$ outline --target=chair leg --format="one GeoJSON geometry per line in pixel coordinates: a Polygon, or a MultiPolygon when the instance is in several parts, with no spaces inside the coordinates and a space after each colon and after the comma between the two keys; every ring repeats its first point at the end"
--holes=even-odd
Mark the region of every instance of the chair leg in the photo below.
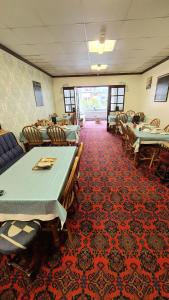
{"type": "Polygon", "coordinates": [[[76,180],[75,183],[78,189],[80,189],[80,186],[78,180],[76,180]]]}
{"type": "Polygon", "coordinates": [[[67,228],[68,238],[71,244],[73,245],[73,241],[72,234],[69,228],[67,228]]]}

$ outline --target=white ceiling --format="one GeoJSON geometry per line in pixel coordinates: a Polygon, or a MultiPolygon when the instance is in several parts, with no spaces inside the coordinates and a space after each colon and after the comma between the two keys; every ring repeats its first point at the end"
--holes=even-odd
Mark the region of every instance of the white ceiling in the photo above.
{"type": "Polygon", "coordinates": [[[93,74],[90,68],[90,64],[108,64],[108,69],[103,73],[126,73],[141,72],[168,56],[169,56],[169,0],[0,0],[0,43],[12,50],[21,56],[44,70],[54,76],[67,75],[93,74]],[[106,30],[106,39],[117,39],[115,48],[113,52],[101,55],[88,53],[87,41],[99,39],[101,28],[104,26],[106,30]]]}

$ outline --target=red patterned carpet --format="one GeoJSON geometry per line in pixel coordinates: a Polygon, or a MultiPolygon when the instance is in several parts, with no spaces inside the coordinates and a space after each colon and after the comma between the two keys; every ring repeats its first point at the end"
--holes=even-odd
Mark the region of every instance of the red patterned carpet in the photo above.
{"type": "Polygon", "coordinates": [[[74,247],[70,247],[68,242],[64,243],[60,250],[56,249],[42,265],[41,272],[32,284],[20,273],[16,271],[9,273],[5,266],[5,259],[1,256],[0,271],[0,300],[26,300],[30,299],[47,300],[65,300],[69,299],[78,300],[126,300],[130,299],[139,300],[169,300],[169,269],[168,248],[169,228],[167,222],[169,218],[169,189],[160,184],[158,179],[145,168],[135,169],[132,163],[122,151],[121,144],[119,137],[106,132],[105,124],[95,124],[89,121],[82,130],[81,134],[85,147],[81,162],[81,173],[79,198],[79,209],[70,220],[70,224],[73,234],[74,247]]]}

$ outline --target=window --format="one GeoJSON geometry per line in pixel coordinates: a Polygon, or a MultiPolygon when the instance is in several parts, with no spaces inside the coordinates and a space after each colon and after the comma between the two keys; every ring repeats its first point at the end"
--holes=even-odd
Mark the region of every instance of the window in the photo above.
{"type": "Polygon", "coordinates": [[[124,109],[124,104],[125,90],[125,86],[119,85],[113,85],[115,86],[110,86],[109,95],[109,110],[110,112],[115,111],[123,111],[124,109]]]}
{"type": "Polygon", "coordinates": [[[74,87],[69,87],[67,88],[63,88],[64,100],[65,107],[65,111],[66,113],[70,113],[74,111],[75,109],[75,92],[74,87]]]}

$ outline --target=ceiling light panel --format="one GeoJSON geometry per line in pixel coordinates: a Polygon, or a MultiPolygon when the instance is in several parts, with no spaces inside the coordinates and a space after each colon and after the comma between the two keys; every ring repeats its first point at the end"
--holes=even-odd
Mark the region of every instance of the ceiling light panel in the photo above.
{"type": "Polygon", "coordinates": [[[112,52],[115,46],[116,40],[106,40],[102,43],[98,40],[94,41],[90,41],[88,42],[89,52],[93,53],[97,53],[102,54],[105,52],[112,52]]]}

